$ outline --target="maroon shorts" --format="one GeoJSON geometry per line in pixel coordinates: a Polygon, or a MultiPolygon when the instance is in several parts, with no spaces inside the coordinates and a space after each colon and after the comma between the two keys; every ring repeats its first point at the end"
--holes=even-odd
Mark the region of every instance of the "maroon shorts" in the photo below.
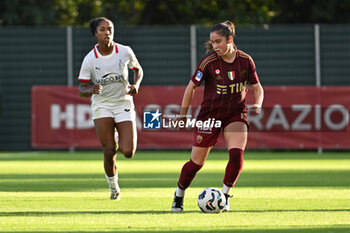
{"type": "Polygon", "coordinates": [[[215,145],[219,136],[220,136],[221,131],[228,125],[233,122],[242,122],[246,124],[249,130],[249,124],[248,120],[247,113],[240,113],[230,117],[222,119],[214,119],[217,120],[221,120],[221,127],[219,128],[214,127],[207,129],[203,129],[195,128],[194,133],[193,142],[193,146],[200,147],[211,147],[215,145]]]}

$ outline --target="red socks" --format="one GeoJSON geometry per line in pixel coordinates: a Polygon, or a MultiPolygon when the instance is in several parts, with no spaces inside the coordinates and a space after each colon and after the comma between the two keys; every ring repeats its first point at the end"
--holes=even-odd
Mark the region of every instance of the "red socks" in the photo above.
{"type": "Polygon", "coordinates": [[[235,184],[240,174],[243,167],[243,155],[244,151],[238,148],[233,148],[229,150],[229,160],[227,164],[224,179],[224,184],[229,187],[233,187],[235,184]]]}
{"type": "Polygon", "coordinates": [[[179,188],[184,190],[190,185],[196,174],[202,167],[203,166],[198,165],[191,160],[184,164],[184,165],[181,171],[181,173],[178,182],[178,186],[179,188]]]}

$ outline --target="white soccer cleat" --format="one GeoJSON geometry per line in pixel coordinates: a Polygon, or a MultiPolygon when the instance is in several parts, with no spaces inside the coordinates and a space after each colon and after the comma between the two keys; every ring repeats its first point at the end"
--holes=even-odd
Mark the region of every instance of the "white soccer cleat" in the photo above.
{"type": "Polygon", "coordinates": [[[120,193],[111,193],[110,200],[115,200],[119,201],[121,197],[120,193]]]}
{"type": "Polygon", "coordinates": [[[114,188],[110,188],[111,194],[110,198],[111,200],[115,200],[119,201],[121,197],[121,193],[120,188],[118,182],[116,184],[115,190],[114,188]]]}

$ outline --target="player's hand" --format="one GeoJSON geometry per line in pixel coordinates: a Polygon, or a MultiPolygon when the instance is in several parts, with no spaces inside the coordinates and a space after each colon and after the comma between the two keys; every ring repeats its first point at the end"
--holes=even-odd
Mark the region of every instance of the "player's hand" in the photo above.
{"type": "Polygon", "coordinates": [[[129,89],[127,93],[128,94],[132,96],[135,96],[138,92],[138,88],[137,88],[133,85],[129,85],[128,88],[129,89]]]}
{"type": "Polygon", "coordinates": [[[185,116],[179,116],[181,117],[177,117],[175,121],[176,123],[176,127],[177,129],[184,128],[186,127],[187,117],[185,116]],[[179,127],[180,124],[184,125],[182,126],[184,127],[179,127]]]}
{"type": "Polygon", "coordinates": [[[250,106],[250,110],[251,108],[256,114],[260,114],[261,110],[261,105],[257,104],[253,104],[250,106]]]}
{"type": "Polygon", "coordinates": [[[93,94],[100,94],[103,88],[103,86],[98,84],[97,84],[93,85],[92,95],[93,94]]]}

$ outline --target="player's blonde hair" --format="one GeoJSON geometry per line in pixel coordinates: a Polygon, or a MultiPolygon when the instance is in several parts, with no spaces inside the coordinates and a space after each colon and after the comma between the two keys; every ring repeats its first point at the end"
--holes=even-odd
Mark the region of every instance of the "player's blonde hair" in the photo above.
{"type": "MultiPolygon", "coordinates": [[[[228,20],[225,21],[217,24],[213,26],[210,32],[210,33],[215,32],[224,37],[225,37],[227,41],[229,38],[229,36],[235,37],[235,28],[234,23],[228,20]]],[[[205,44],[207,50],[205,51],[207,52],[211,51],[213,49],[212,44],[212,43],[209,39],[205,44]]]]}

